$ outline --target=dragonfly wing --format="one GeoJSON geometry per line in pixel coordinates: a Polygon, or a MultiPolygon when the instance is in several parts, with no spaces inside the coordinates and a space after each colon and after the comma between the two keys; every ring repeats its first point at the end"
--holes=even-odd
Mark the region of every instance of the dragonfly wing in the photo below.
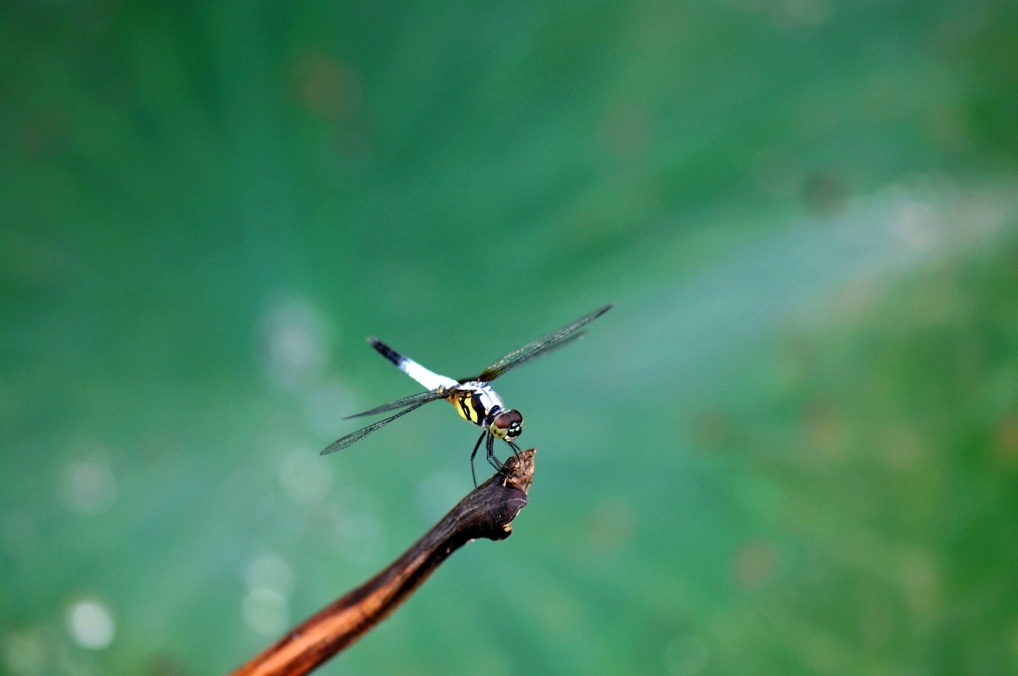
{"type": "Polygon", "coordinates": [[[344,419],[351,419],[402,408],[416,404],[421,404],[448,397],[454,389],[447,389],[440,392],[435,390],[416,393],[360,413],[345,417],[344,419]]]}
{"type": "Polygon", "coordinates": [[[608,304],[589,314],[539,339],[533,341],[506,355],[490,366],[477,376],[466,380],[475,380],[489,382],[500,376],[515,367],[531,359],[582,336],[576,332],[611,309],[614,304],[608,304]]]}
{"type": "Polygon", "coordinates": [[[435,399],[425,399],[387,418],[372,424],[337,440],[321,451],[320,455],[326,455],[344,449],[348,447],[389,423],[435,399]]]}
{"type": "Polygon", "coordinates": [[[581,331],[564,338],[558,342],[546,345],[525,355],[521,355],[522,358],[501,368],[495,368],[505,360],[505,357],[494,365],[477,376],[463,379],[459,382],[478,381],[489,382],[503,374],[511,368],[533,359],[539,356],[545,355],[559,348],[581,339],[586,335],[586,331],[581,331]]]}

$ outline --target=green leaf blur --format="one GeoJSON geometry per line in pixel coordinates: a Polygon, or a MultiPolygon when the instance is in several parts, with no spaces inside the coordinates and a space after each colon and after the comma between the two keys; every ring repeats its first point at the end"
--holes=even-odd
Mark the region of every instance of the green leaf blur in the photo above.
{"type": "Polygon", "coordinates": [[[374,334],[433,370],[457,378],[606,302],[618,303],[581,341],[505,376],[496,389],[527,418],[521,445],[539,450],[532,498],[505,543],[476,542],[451,558],[407,604],[321,673],[704,673],[1013,673],[1018,671],[1018,92],[1018,7],[1004,2],[779,0],[470,4],[15,1],[0,8],[0,674],[208,674],[238,666],[293,625],[385,566],[471,487],[468,455],[476,435],[446,404],[429,405],[334,456],[317,452],[356,426],[342,417],[417,390],[362,340],[374,334]]]}

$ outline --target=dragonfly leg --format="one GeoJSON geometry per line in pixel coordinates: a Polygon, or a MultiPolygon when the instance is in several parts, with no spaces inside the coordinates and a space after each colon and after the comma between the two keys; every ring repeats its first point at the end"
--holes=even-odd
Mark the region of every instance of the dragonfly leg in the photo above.
{"type": "Polygon", "coordinates": [[[476,476],[474,466],[474,459],[481,444],[481,443],[488,434],[486,429],[480,436],[474,447],[472,452],[470,456],[470,460],[472,476],[473,481],[475,488],[477,487],[476,476]]]}
{"type": "Polygon", "coordinates": [[[512,441],[507,442],[512,449],[514,454],[518,462],[522,463],[522,456],[520,455],[521,451],[520,447],[512,441]]]}
{"type": "Polygon", "coordinates": [[[500,463],[494,453],[494,435],[489,435],[486,446],[486,459],[494,468],[500,472],[502,468],[500,463]]]}

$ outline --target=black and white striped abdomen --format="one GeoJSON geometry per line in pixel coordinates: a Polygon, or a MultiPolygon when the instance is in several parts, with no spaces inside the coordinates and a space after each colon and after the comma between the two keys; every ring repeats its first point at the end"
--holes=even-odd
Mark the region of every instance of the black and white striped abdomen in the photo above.
{"type": "Polygon", "coordinates": [[[446,389],[459,385],[457,381],[430,371],[413,360],[398,352],[375,337],[369,337],[368,341],[379,353],[401,370],[428,390],[436,390],[441,387],[446,389]]]}

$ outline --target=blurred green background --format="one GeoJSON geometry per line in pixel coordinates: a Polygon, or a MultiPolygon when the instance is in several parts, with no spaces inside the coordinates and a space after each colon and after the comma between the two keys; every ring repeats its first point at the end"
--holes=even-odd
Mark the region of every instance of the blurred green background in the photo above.
{"type": "Polygon", "coordinates": [[[374,333],[429,367],[457,378],[608,301],[618,303],[581,342],[505,376],[498,391],[528,419],[522,445],[538,447],[536,484],[508,542],[477,542],[458,553],[399,611],[322,673],[1014,673],[1018,671],[1018,9],[1012,2],[779,0],[601,3],[152,3],[19,0],[0,5],[0,672],[15,674],[208,674],[236,667],[302,619],[387,564],[471,487],[467,458],[476,433],[443,404],[424,408],[344,452],[321,459],[317,451],[357,426],[340,417],[416,391],[416,385],[373,353],[362,339],[374,333]]]}

